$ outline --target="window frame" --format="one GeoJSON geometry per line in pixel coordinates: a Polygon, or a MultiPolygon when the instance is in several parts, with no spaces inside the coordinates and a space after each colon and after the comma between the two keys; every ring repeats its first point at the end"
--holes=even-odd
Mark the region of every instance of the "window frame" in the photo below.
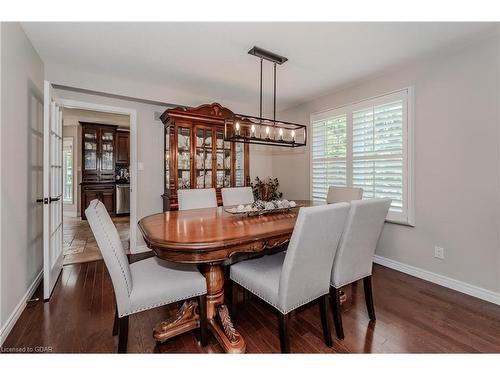
{"type": "MultiPolygon", "coordinates": [[[[337,116],[346,115],[347,120],[346,129],[346,186],[352,186],[353,162],[353,112],[370,107],[389,103],[392,101],[403,100],[403,213],[389,212],[386,221],[402,225],[415,226],[414,207],[414,108],[414,88],[411,86],[405,88],[351,103],[323,111],[310,114],[309,130],[308,138],[312,140],[313,126],[314,122],[328,119],[337,116]]],[[[309,148],[310,184],[310,199],[313,200],[313,146],[312,142],[309,148]]]]}
{"type": "Polygon", "coordinates": [[[63,136],[63,174],[62,172],[63,178],[63,204],[67,204],[72,205],[75,203],[75,141],[73,136],[63,136]],[[64,150],[65,143],[71,143],[71,155],[72,173],[71,196],[71,200],[67,200],[64,196],[64,192],[66,176],[66,172],[64,150]]]}

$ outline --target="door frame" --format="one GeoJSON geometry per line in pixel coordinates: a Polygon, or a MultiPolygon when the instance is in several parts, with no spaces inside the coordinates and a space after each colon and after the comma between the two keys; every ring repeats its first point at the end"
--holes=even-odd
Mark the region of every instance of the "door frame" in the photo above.
{"type": "Polygon", "coordinates": [[[130,120],[130,177],[131,175],[130,187],[130,252],[135,254],[137,247],[137,170],[137,113],[136,109],[130,108],[113,106],[76,100],[70,99],[59,98],[59,102],[63,108],[68,108],[110,113],[128,115],[130,120]]]}

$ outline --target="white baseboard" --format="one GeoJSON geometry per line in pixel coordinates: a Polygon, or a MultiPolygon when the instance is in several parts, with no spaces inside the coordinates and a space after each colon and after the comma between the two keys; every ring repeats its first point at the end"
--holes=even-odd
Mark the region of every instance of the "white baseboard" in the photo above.
{"type": "Polygon", "coordinates": [[[492,291],[441,275],[419,268],[412,266],[377,255],[374,255],[374,263],[376,263],[401,272],[457,291],[498,305],[500,305],[500,294],[492,291]]]}
{"type": "Polygon", "coordinates": [[[0,330],[0,346],[2,345],[22,313],[26,307],[27,302],[29,301],[39,285],[42,280],[43,274],[43,270],[41,270],[20,301],[10,316],[0,330]]]}

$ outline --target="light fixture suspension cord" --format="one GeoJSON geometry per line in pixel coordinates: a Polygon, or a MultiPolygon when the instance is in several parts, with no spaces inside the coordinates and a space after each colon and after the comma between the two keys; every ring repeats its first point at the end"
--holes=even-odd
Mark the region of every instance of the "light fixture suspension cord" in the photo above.
{"type": "Polygon", "coordinates": [[[261,57],[260,62],[260,116],[258,117],[262,118],[262,103],[263,97],[262,92],[263,74],[263,60],[261,57]]]}
{"type": "Polygon", "coordinates": [[[276,121],[276,63],[274,63],[274,104],[273,117],[273,121],[276,121]]]}

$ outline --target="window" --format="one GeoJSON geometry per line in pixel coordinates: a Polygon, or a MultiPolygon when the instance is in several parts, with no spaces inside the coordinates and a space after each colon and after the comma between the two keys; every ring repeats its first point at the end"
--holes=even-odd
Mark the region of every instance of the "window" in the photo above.
{"type": "Polygon", "coordinates": [[[311,200],[325,201],[329,185],[363,187],[363,198],[386,197],[393,199],[387,219],[391,221],[413,225],[413,208],[411,183],[412,179],[411,156],[411,132],[408,106],[411,89],[406,89],[394,93],[367,100],[311,116],[312,133],[311,200]]]}
{"type": "Polygon", "coordinates": [[[73,155],[73,137],[64,137],[63,142],[63,192],[64,190],[63,198],[63,202],[66,203],[73,204],[73,155]]]}

